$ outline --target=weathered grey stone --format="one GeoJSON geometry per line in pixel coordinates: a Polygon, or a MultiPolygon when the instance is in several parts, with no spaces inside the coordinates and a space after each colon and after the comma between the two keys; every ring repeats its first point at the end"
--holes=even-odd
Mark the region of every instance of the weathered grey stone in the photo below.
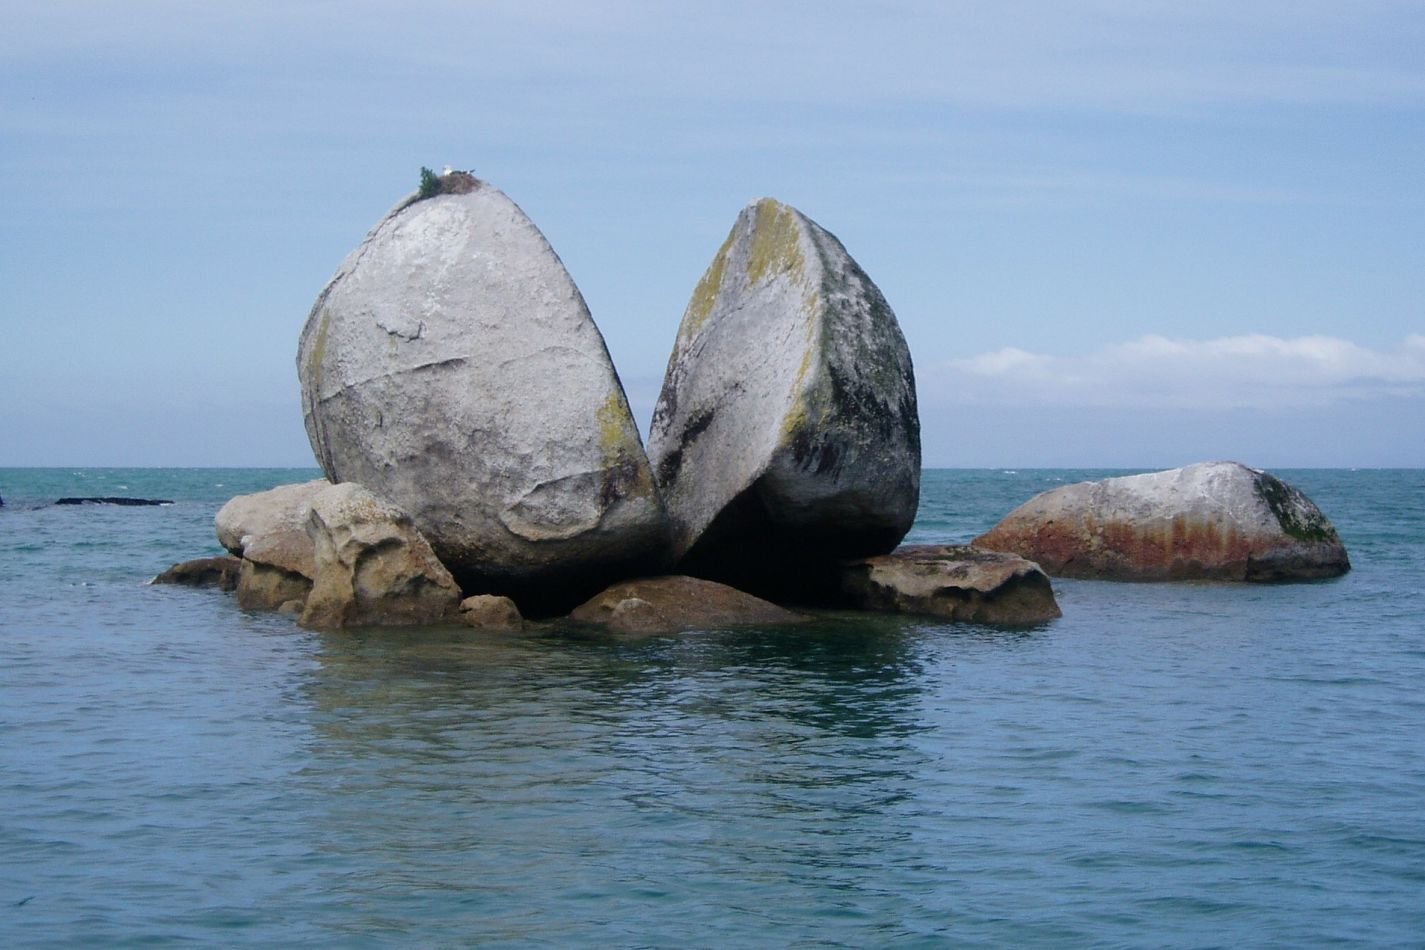
{"type": "Polygon", "coordinates": [[[794,209],[764,198],[745,208],[694,292],[681,323],[650,430],[649,455],[673,525],[673,552],[688,572],[728,580],[750,591],[777,587],[774,578],[810,577],[833,566],[836,558],[884,553],[895,547],[912,523],[918,503],[920,464],[919,426],[911,357],[889,304],[836,238],[794,209]]]}
{"type": "Polygon", "coordinates": [[[1322,578],[1343,574],[1350,569],[1347,553],[1331,523],[1303,493],[1271,475],[1234,462],[1207,462],[1167,471],[1069,485],[1034,496],[973,542],[977,546],[1015,553],[1035,561],[1052,575],[1127,580],[1211,579],[1241,581],[1274,581],[1322,578]]]}
{"type": "Polygon", "coordinates": [[[310,499],[307,527],[314,545],[315,578],[299,622],[310,629],[332,629],[351,626],[437,623],[453,616],[460,600],[460,589],[405,513],[359,485],[348,483],[330,486],[310,499]]]}
{"type": "Polygon", "coordinates": [[[461,601],[459,607],[459,619],[465,625],[483,630],[503,632],[517,632],[522,630],[524,626],[523,619],[514,601],[507,597],[492,595],[474,595],[461,601]]]}
{"type": "Polygon", "coordinates": [[[215,530],[219,543],[236,555],[311,579],[313,575],[312,543],[306,532],[307,509],[312,497],[331,485],[324,478],[303,483],[284,485],[262,492],[234,497],[221,508],[215,518],[215,530]]]}
{"type": "Polygon", "coordinates": [[[960,621],[994,624],[1038,624],[1061,616],[1049,579],[1037,565],[1018,556],[965,546],[911,545],[898,548],[890,554],[845,562],[841,575],[841,589],[850,606],[871,611],[930,615],[960,621]]]}
{"type": "Polygon", "coordinates": [[[343,263],[317,299],[302,335],[297,359],[307,431],[319,463],[331,481],[358,481],[404,509],[466,589],[510,594],[526,604],[563,591],[581,598],[614,578],[666,559],[667,521],[620,383],[582,297],[546,239],[514,203],[495,188],[459,171],[441,178],[442,193],[423,200],[413,195],[390,212],[343,263]]]}
{"type": "Polygon", "coordinates": [[[572,620],[603,625],[621,633],[658,633],[697,629],[710,630],[742,625],[770,625],[802,622],[808,618],[723,584],[686,576],[662,576],[620,582],[608,588],[570,613],[572,620]]]}
{"type": "Polygon", "coordinates": [[[171,584],[196,587],[215,587],[223,591],[234,591],[237,586],[241,563],[239,558],[228,555],[194,559],[176,564],[154,578],[150,583],[158,585],[171,584]]]}

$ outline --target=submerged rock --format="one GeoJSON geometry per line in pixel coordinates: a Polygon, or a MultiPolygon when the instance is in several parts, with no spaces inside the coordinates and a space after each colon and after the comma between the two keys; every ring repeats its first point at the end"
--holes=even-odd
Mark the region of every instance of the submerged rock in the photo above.
{"type": "Polygon", "coordinates": [[[798,623],[808,618],[723,584],[687,576],[663,576],[619,582],[572,611],[570,619],[602,625],[620,633],[668,633],[694,629],[708,630],[743,625],[768,625],[798,623]]]}
{"type": "Polygon", "coordinates": [[[681,323],[651,426],[648,452],[672,522],[674,555],[684,570],[761,592],[827,582],[838,558],[889,552],[911,526],[918,504],[920,465],[919,423],[910,354],[889,304],[836,238],[795,209],[764,198],[745,208],[694,292],[681,323]]]}
{"type": "Polygon", "coordinates": [[[300,339],[298,364],[306,426],[316,457],[329,480],[359,482],[407,511],[447,567],[471,591],[505,593],[542,612],[566,608],[619,576],[656,567],[666,559],[667,520],[619,379],[583,299],[545,237],[509,198],[489,185],[459,171],[439,179],[440,193],[426,199],[413,195],[393,209],[343,263],[317,299],[300,339]]]}
{"type": "Polygon", "coordinates": [[[460,590],[405,513],[359,485],[347,483],[325,488],[310,501],[307,528],[314,545],[315,576],[299,620],[305,628],[330,629],[353,626],[437,623],[452,617],[461,599],[460,590]]]}
{"type": "Polygon", "coordinates": [[[1271,475],[1234,462],[1207,462],[1167,471],[1069,485],[1034,496],[973,542],[976,546],[1019,554],[1037,562],[1051,575],[1124,580],[1185,580],[1280,581],[1334,577],[1350,570],[1347,553],[1330,521],[1303,493],[1271,475]]]}
{"type": "Polygon", "coordinates": [[[841,575],[841,591],[849,605],[862,610],[928,615],[959,621],[993,624],[1029,624],[1046,622],[1061,616],[1049,579],[1038,565],[1015,555],[983,550],[971,546],[915,545],[901,547],[890,554],[845,562],[841,575]]]}
{"type": "Polygon", "coordinates": [[[238,558],[230,555],[194,559],[176,564],[155,577],[150,583],[157,585],[177,585],[195,587],[213,587],[229,592],[236,589],[242,561],[238,558]]]}

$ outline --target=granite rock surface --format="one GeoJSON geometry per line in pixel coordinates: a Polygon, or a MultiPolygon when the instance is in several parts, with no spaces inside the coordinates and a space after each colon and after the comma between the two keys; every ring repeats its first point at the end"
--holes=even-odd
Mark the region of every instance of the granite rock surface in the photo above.
{"type": "Polygon", "coordinates": [[[1305,580],[1337,576],[1351,569],[1347,552],[1331,522],[1303,493],[1268,473],[1234,462],[1204,462],[1172,470],[1068,485],[1034,496],[973,542],[975,546],[1014,553],[1039,563],[1050,575],[1125,580],[1189,580],[1272,581],[1305,580]]]}

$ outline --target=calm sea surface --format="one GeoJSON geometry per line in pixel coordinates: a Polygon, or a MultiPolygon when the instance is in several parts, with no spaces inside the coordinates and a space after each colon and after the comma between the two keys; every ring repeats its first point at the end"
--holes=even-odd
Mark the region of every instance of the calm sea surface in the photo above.
{"type": "MultiPolygon", "coordinates": [[[[0,470],[0,880],[0,946],[144,945],[507,946],[1425,946],[1425,471],[1283,471],[1334,519],[1356,568],[1336,582],[1270,587],[1055,582],[1065,617],[1038,629],[1008,631],[906,618],[843,620],[797,629],[717,631],[625,643],[554,630],[529,638],[478,637],[459,629],[307,633],[282,616],[241,613],[226,594],[143,585],[173,561],[217,551],[211,519],[228,496],[314,476],[305,470],[0,470]],[[161,508],[37,507],[62,495],[132,495],[175,499],[161,508]]],[[[967,540],[1037,491],[1105,471],[928,471],[915,541],[967,540]]]]}

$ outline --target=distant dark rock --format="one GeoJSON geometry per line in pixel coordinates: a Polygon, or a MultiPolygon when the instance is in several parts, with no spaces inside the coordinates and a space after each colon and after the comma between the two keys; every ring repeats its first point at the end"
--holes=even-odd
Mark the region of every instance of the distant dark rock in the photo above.
{"type": "Polygon", "coordinates": [[[798,623],[809,618],[722,584],[686,576],[665,576],[626,581],[613,585],[573,611],[569,619],[603,625],[619,633],[669,633],[693,629],[719,629],[731,626],[798,623]]]}
{"type": "Polygon", "coordinates": [[[91,496],[87,497],[66,497],[58,499],[54,505],[105,505],[128,506],[157,506],[174,504],[172,500],[154,499],[114,496],[91,496]]]}
{"type": "Polygon", "coordinates": [[[152,584],[171,584],[194,587],[215,587],[223,591],[236,590],[242,562],[239,558],[229,555],[194,559],[176,564],[151,580],[152,584]]]}
{"type": "Polygon", "coordinates": [[[1330,521],[1302,492],[1269,474],[1235,462],[1206,462],[1166,471],[1068,485],[1034,496],[973,542],[978,547],[1014,553],[1033,560],[1054,576],[1142,581],[1205,580],[1268,582],[1336,577],[1351,569],[1346,550],[1330,521]]]}
{"type": "Polygon", "coordinates": [[[957,621],[997,624],[1038,624],[1061,616],[1049,579],[1037,564],[1014,555],[963,546],[912,545],[899,548],[890,554],[845,562],[841,577],[842,592],[849,606],[865,610],[935,616],[957,621]]]}

